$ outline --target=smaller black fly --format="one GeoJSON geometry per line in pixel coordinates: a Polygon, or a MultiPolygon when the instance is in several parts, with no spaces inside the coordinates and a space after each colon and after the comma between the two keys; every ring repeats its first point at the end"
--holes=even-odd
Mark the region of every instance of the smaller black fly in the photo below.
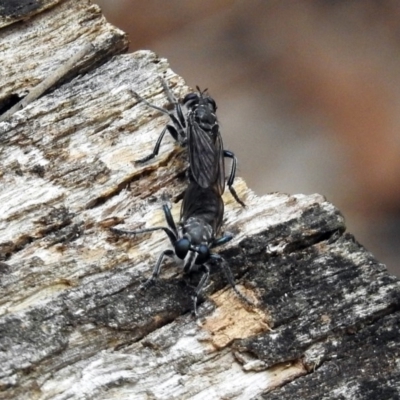
{"type": "Polygon", "coordinates": [[[202,188],[195,182],[191,182],[185,192],[181,208],[180,223],[175,225],[169,206],[164,203],[163,210],[168,227],[161,226],[130,231],[112,228],[113,233],[138,234],[162,230],[167,234],[173,248],[162,251],[154,267],[152,275],[145,283],[141,285],[141,289],[145,289],[158,279],[164,257],[176,257],[183,262],[183,273],[188,274],[194,271],[201,271],[202,275],[193,295],[193,313],[197,316],[197,305],[198,297],[209,280],[210,272],[210,263],[215,262],[221,265],[228,281],[234,290],[241,298],[250,303],[248,299],[237,290],[231,270],[225,259],[219,255],[211,252],[213,248],[223,245],[232,239],[232,235],[227,235],[217,238],[222,222],[224,210],[224,204],[220,195],[211,188],[202,188]]]}
{"type": "Polygon", "coordinates": [[[214,187],[221,196],[225,188],[225,171],[224,158],[230,158],[232,161],[230,173],[227,182],[228,187],[235,200],[244,207],[246,205],[239,198],[233,186],[237,165],[237,159],[233,152],[224,149],[218,121],[216,115],[217,106],[213,98],[207,94],[207,89],[202,91],[197,87],[198,91],[187,94],[183,99],[181,104],[176,98],[164,80],[160,78],[163,88],[167,95],[170,102],[174,107],[173,112],[150,103],[134,91],[133,95],[142,103],[169,116],[172,122],[165,126],[158,138],[152,153],[136,162],[141,163],[148,161],[158,155],[161,143],[167,131],[182,147],[187,147],[189,154],[189,176],[191,181],[195,181],[202,188],[214,187]]]}

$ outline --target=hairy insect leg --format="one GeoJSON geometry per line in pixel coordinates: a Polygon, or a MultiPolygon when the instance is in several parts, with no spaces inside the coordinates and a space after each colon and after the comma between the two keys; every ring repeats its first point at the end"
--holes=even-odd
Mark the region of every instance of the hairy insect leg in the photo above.
{"type": "Polygon", "coordinates": [[[166,81],[161,77],[159,77],[160,80],[164,90],[166,93],[169,100],[174,106],[174,108],[181,126],[184,128],[186,127],[186,120],[183,114],[182,108],[179,102],[169,87],[166,81]]]}
{"type": "Polygon", "coordinates": [[[174,220],[170,209],[168,205],[166,204],[163,205],[163,210],[166,221],[169,227],[174,231],[176,235],[176,239],[174,240],[177,240],[177,236],[178,236],[177,232],[177,228],[174,220]]]}
{"type": "Polygon", "coordinates": [[[141,96],[136,92],[132,90],[131,91],[135,98],[149,107],[161,112],[169,116],[175,125],[179,126],[181,128],[186,128],[186,121],[183,115],[182,108],[180,104],[171,91],[164,79],[160,77],[160,80],[164,90],[165,91],[170,102],[174,106],[174,110],[177,114],[178,118],[175,117],[175,115],[166,109],[163,108],[149,102],[141,96]]]}
{"type": "Polygon", "coordinates": [[[237,166],[237,159],[233,152],[232,152],[228,150],[224,150],[223,155],[224,153],[224,157],[229,158],[232,160],[231,170],[227,181],[227,185],[229,189],[229,190],[236,201],[237,202],[244,207],[245,207],[245,203],[239,198],[234,188],[233,189],[233,184],[235,177],[237,166]]]}
{"type": "Polygon", "coordinates": [[[237,203],[238,203],[243,207],[245,208],[246,207],[245,203],[241,200],[240,199],[237,194],[234,188],[232,187],[234,186],[228,186],[229,190],[237,203]]]}
{"type": "Polygon", "coordinates": [[[192,311],[194,316],[197,316],[197,305],[198,297],[201,292],[208,281],[209,280],[210,272],[210,268],[206,265],[204,264],[201,266],[204,270],[204,272],[197,287],[196,286],[195,292],[192,298],[193,300],[193,311],[192,311]]]}
{"type": "Polygon", "coordinates": [[[170,112],[168,110],[158,106],[149,102],[141,96],[136,92],[132,90],[130,90],[130,91],[137,100],[142,103],[146,105],[150,108],[152,108],[156,110],[169,116],[170,116],[170,112]]]}
{"type": "Polygon", "coordinates": [[[148,228],[135,230],[131,231],[127,230],[123,230],[116,228],[111,228],[110,230],[115,233],[120,234],[130,234],[134,235],[138,234],[147,233],[153,232],[159,230],[163,230],[167,235],[172,244],[174,244],[177,239],[176,227],[175,226],[175,230],[164,227],[151,227],[153,228],[148,228]]]}
{"type": "Polygon", "coordinates": [[[177,104],[178,102],[178,101],[174,94],[169,87],[166,81],[163,77],[159,76],[159,79],[163,88],[166,93],[169,100],[172,104],[177,104]]]}
{"type": "Polygon", "coordinates": [[[220,256],[216,254],[211,254],[211,258],[217,261],[221,264],[222,269],[227,279],[227,280],[233,289],[237,296],[247,303],[251,305],[254,305],[254,303],[239,291],[236,286],[232,272],[228,264],[225,259],[220,256]]]}
{"type": "Polygon", "coordinates": [[[174,110],[178,116],[175,116],[173,112],[168,111],[168,110],[158,106],[149,102],[141,96],[135,91],[131,90],[131,92],[136,99],[144,104],[149,107],[169,116],[173,124],[174,125],[167,125],[163,130],[157,140],[156,144],[152,153],[147,156],[135,161],[137,163],[143,163],[153,158],[158,154],[161,143],[165,135],[166,131],[168,131],[174,139],[176,141],[181,145],[185,145],[186,141],[186,135],[185,131],[186,125],[186,121],[183,115],[181,105],[177,102],[175,98],[171,98],[171,93],[168,87],[164,81],[160,77],[164,91],[167,87],[167,95],[169,100],[174,106],[174,110]]]}
{"type": "Polygon", "coordinates": [[[178,203],[179,201],[183,200],[186,190],[185,188],[184,190],[177,195],[174,200],[174,203],[178,203]]]}
{"type": "Polygon", "coordinates": [[[160,273],[161,269],[162,262],[165,257],[171,257],[175,254],[172,250],[168,249],[162,252],[159,257],[153,270],[152,276],[145,282],[144,283],[140,285],[139,290],[143,290],[147,288],[156,281],[160,273]]]}
{"type": "Polygon", "coordinates": [[[233,239],[233,235],[229,234],[227,234],[219,238],[215,239],[210,247],[210,248],[214,248],[215,247],[220,246],[227,243],[228,242],[233,239]]]}
{"type": "Polygon", "coordinates": [[[152,159],[156,156],[158,155],[161,144],[166,132],[168,131],[175,141],[179,142],[178,133],[178,131],[171,125],[167,125],[162,131],[158,138],[152,153],[140,159],[134,161],[138,164],[144,163],[152,159]]]}

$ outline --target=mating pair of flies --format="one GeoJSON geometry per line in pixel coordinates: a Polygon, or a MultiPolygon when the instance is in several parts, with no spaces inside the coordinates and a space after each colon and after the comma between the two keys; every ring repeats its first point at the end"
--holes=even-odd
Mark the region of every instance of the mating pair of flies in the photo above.
{"type": "Polygon", "coordinates": [[[213,248],[224,244],[232,239],[232,235],[217,237],[222,224],[224,209],[222,197],[225,187],[225,172],[224,159],[229,157],[232,161],[230,173],[227,182],[229,190],[238,203],[245,207],[232,186],[235,177],[237,161],[233,153],[223,148],[223,144],[216,115],[217,104],[208,94],[197,87],[198,91],[187,94],[180,104],[164,80],[160,78],[164,90],[170,102],[174,107],[172,112],[150,103],[133,91],[134,96],[142,103],[169,116],[171,122],[167,124],[160,134],[152,153],[136,162],[141,163],[147,162],[158,155],[159,149],[166,132],[170,134],[182,147],[186,147],[189,155],[189,185],[185,191],[182,203],[179,224],[175,223],[168,205],[164,203],[163,210],[168,227],[160,226],[132,231],[121,230],[116,228],[111,229],[117,233],[139,234],[162,230],[166,233],[172,245],[173,249],[164,250],[158,258],[151,277],[141,286],[142,290],[155,282],[160,273],[162,263],[165,257],[176,257],[182,260],[184,273],[189,274],[193,271],[199,271],[203,273],[193,296],[193,313],[197,316],[197,303],[198,297],[209,279],[210,273],[210,265],[214,262],[220,264],[228,281],[238,295],[248,301],[236,288],[233,276],[228,264],[221,256],[212,252],[213,248]]]}

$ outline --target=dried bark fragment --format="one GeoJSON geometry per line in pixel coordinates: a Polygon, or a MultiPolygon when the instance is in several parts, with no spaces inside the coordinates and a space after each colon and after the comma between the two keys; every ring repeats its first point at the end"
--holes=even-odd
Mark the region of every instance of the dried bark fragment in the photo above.
{"type": "Polygon", "coordinates": [[[52,7],[60,2],[62,0],[2,0],[0,3],[0,28],[11,24],[19,21],[23,19],[27,19],[38,13],[42,12],[47,9],[52,7]]]}
{"type": "MultiPolygon", "coordinates": [[[[0,68],[2,81],[0,88],[0,114],[24,97],[27,93],[64,64],[85,46],[89,43],[93,45],[93,49],[70,70],[54,87],[103,63],[114,55],[127,51],[128,45],[126,34],[107,23],[102,14],[99,7],[86,0],[66,0],[61,2],[40,2],[44,5],[52,6],[44,12],[42,8],[34,9],[39,12],[22,22],[5,27],[0,30],[0,68]]],[[[7,9],[16,2],[6,1],[1,4],[7,9]]],[[[28,2],[34,8],[40,3],[34,2],[28,2]]]]}

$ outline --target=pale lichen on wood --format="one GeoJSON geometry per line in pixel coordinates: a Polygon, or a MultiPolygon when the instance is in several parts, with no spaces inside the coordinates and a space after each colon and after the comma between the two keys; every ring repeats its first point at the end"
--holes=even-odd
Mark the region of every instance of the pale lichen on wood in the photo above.
{"type": "MultiPolygon", "coordinates": [[[[0,289],[0,398],[37,399],[133,399],[255,399],[325,399],[348,398],[394,398],[399,389],[399,282],[346,232],[342,214],[321,195],[288,195],[276,193],[260,197],[253,194],[239,178],[234,186],[248,206],[243,210],[227,192],[224,196],[226,207],[223,230],[235,233],[234,240],[218,251],[228,260],[242,291],[256,302],[256,306],[246,305],[236,298],[219,270],[214,272],[197,320],[190,315],[193,278],[185,281],[172,261],[164,266],[159,283],[143,293],[137,290],[141,282],[150,275],[157,254],[169,244],[161,232],[131,238],[112,234],[108,228],[118,225],[132,228],[162,225],[161,196],[167,193],[173,201],[185,188],[186,153],[166,137],[158,157],[144,165],[135,165],[133,161],[149,153],[167,119],[134,99],[132,89],[162,107],[168,102],[157,77],[163,75],[179,98],[189,91],[182,79],[170,70],[167,61],[146,50],[108,59],[24,108],[0,124],[0,289]],[[356,388],[348,389],[356,381],[356,388]]],[[[64,1],[48,12],[51,18],[78,4],[86,4],[88,21],[92,7],[86,2],[64,1]]],[[[105,41],[107,54],[118,53],[127,41],[119,34],[118,45],[105,41]]],[[[10,76],[7,86],[18,93],[24,93],[24,85],[13,83],[10,76]]],[[[44,77],[27,70],[29,85],[44,77]]],[[[40,13],[27,24],[46,24],[40,13]]],[[[180,203],[173,203],[173,214],[178,220],[180,203]]],[[[105,26],[105,38],[115,30],[105,26]]],[[[0,33],[14,35],[16,27],[0,33]]],[[[84,13],[75,17],[85,21],[84,13]]]]}

